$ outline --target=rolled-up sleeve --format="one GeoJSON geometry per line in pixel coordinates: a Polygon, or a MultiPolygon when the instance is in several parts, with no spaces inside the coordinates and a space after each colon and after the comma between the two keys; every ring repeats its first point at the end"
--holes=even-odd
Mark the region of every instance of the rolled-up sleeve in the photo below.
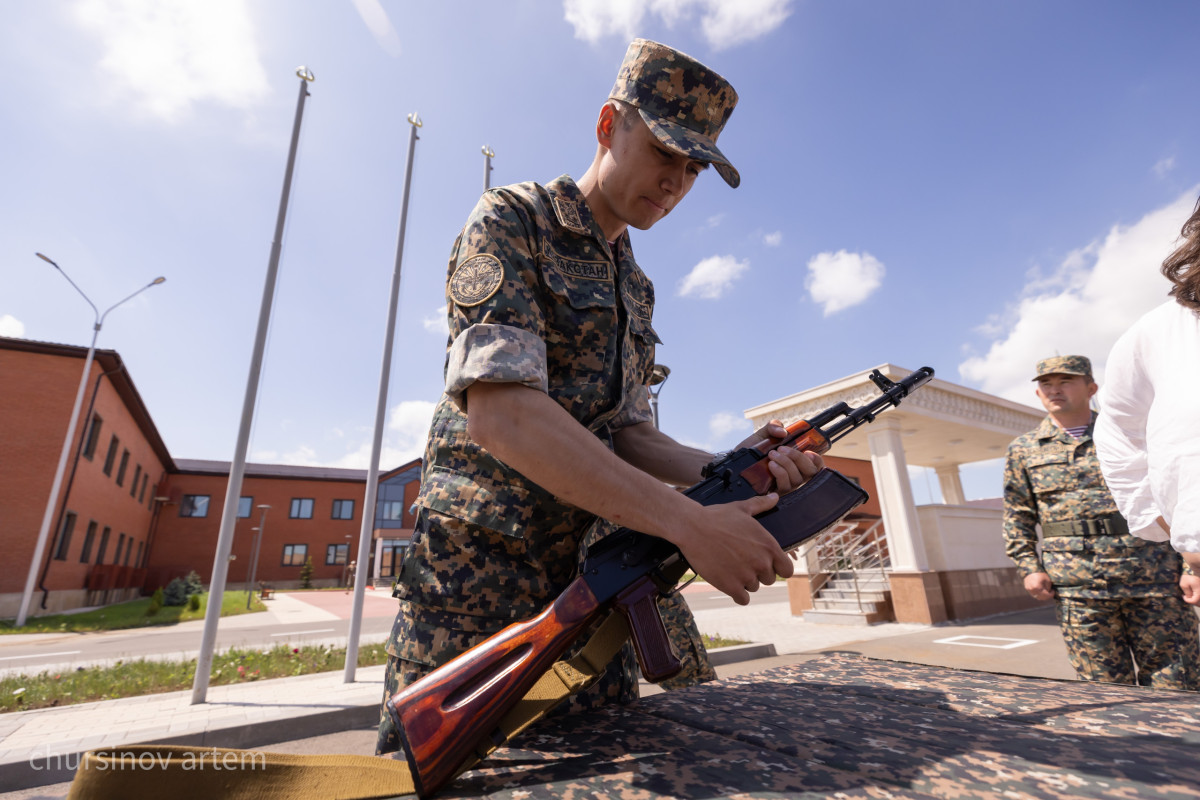
{"type": "Polygon", "coordinates": [[[495,189],[481,198],[457,241],[450,263],[447,286],[448,318],[451,340],[446,363],[445,392],[456,405],[465,410],[464,394],[475,381],[518,383],[545,392],[549,389],[545,339],[545,314],[538,276],[536,225],[518,208],[508,202],[503,192],[495,189]]]}
{"type": "Polygon", "coordinates": [[[466,406],[461,400],[467,388],[476,381],[503,383],[518,383],[544,392],[548,391],[545,342],[525,330],[509,326],[482,323],[470,326],[456,337],[450,348],[447,360],[445,393],[461,408],[466,406]]]}

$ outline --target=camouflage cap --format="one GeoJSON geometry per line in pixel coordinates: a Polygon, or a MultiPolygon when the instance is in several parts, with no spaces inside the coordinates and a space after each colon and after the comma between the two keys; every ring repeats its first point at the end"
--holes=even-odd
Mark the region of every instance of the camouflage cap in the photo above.
{"type": "Polygon", "coordinates": [[[1053,374],[1080,375],[1092,378],[1092,368],[1089,358],[1072,354],[1071,356],[1057,356],[1041,360],[1037,364],[1035,380],[1046,375],[1053,374]]]}
{"type": "Polygon", "coordinates": [[[740,175],[716,145],[716,141],[737,103],[737,93],[723,77],[692,58],[668,46],[644,39],[636,39],[630,44],[609,98],[621,101],[638,108],[641,117],[660,142],[672,150],[695,160],[712,164],[730,186],[736,188],[740,182],[740,175]]]}

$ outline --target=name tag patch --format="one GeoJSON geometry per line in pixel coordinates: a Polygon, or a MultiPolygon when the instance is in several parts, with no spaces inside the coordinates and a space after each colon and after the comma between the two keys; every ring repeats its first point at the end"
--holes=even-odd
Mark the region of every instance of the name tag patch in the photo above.
{"type": "Polygon", "coordinates": [[[612,279],[608,261],[587,261],[567,258],[556,252],[547,241],[543,241],[543,255],[561,274],[577,278],[606,281],[612,279]]]}

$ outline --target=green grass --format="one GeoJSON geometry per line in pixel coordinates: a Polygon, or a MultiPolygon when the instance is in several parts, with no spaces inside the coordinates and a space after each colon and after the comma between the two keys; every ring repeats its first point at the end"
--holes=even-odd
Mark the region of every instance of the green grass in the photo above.
{"type": "MultiPolygon", "coordinates": [[[[15,628],[15,620],[0,620],[0,635],[7,634],[75,632],[89,632],[126,629],[150,626],[170,625],[185,621],[204,618],[207,606],[208,592],[200,594],[200,609],[192,611],[186,606],[164,606],[151,616],[146,614],[151,605],[151,598],[142,598],[89,611],[71,614],[59,614],[27,618],[25,627],[15,628]]],[[[246,591],[228,591],[223,594],[221,617],[266,610],[266,606],[253,594],[250,609],[246,609],[246,591]]]]}
{"type": "Polygon", "coordinates": [[[701,638],[706,649],[709,650],[716,648],[746,644],[750,643],[744,640],[726,638],[718,634],[701,634],[701,638]]]}
{"type": "MultiPolygon", "coordinates": [[[[38,709],[103,700],[192,689],[197,661],[173,662],[137,660],[104,667],[83,668],[61,673],[44,672],[37,675],[19,675],[0,679],[0,713],[38,709]]],[[[345,649],[330,647],[291,648],[285,645],[277,645],[269,649],[249,650],[233,650],[214,656],[210,685],[222,685],[340,670],[344,667],[345,649]]],[[[357,662],[362,667],[386,663],[387,656],[384,643],[360,645],[357,662]]]]}

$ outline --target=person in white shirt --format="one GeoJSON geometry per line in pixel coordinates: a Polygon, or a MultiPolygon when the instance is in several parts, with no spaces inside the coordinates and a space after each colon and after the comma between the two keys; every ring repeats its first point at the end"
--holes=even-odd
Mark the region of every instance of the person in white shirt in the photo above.
{"type": "Polygon", "coordinates": [[[1094,434],[1101,468],[1113,496],[1132,533],[1149,541],[1169,541],[1188,566],[1179,582],[1186,602],[1200,606],[1200,200],[1181,231],[1185,242],[1163,262],[1162,272],[1173,285],[1170,300],[1144,315],[1115,343],[1106,364],[1106,383],[1100,395],[1100,411],[1094,434]]]}

